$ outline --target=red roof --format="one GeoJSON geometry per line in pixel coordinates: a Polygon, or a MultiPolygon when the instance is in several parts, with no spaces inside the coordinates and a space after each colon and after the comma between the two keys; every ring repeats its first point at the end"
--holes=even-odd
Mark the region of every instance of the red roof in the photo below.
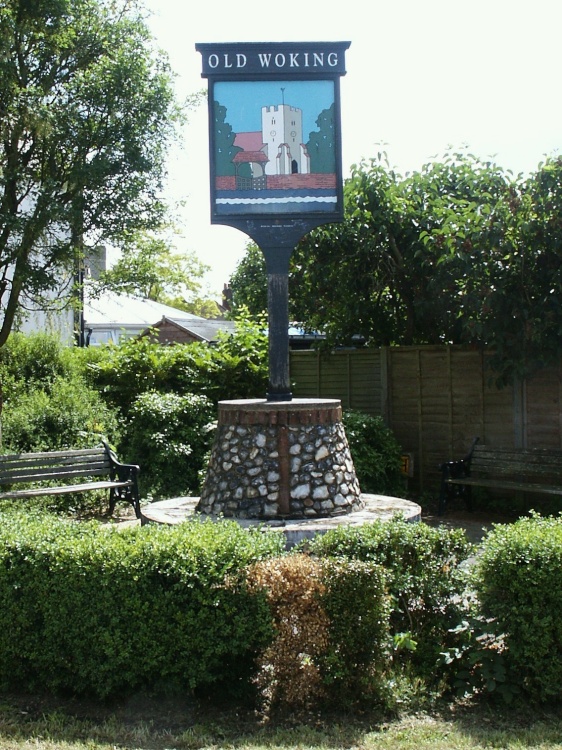
{"type": "Polygon", "coordinates": [[[261,151],[242,151],[237,153],[232,161],[236,164],[237,163],[264,163],[268,161],[268,159],[265,153],[261,151]]]}
{"type": "Polygon", "coordinates": [[[237,133],[234,141],[234,145],[241,148],[245,151],[260,151],[264,146],[261,131],[257,131],[253,132],[247,132],[237,133]]]}

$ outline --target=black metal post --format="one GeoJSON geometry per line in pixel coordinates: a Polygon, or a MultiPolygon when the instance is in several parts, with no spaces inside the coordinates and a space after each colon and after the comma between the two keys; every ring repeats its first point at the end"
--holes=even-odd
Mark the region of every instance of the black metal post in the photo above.
{"type": "Polygon", "coordinates": [[[288,303],[288,283],[289,259],[293,248],[281,247],[275,248],[262,248],[265,257],[268,282],[269,353],[269,384],[267,396],[267,401],[288,401],[292,400],[289,369],[289,326],[288,303]]]}

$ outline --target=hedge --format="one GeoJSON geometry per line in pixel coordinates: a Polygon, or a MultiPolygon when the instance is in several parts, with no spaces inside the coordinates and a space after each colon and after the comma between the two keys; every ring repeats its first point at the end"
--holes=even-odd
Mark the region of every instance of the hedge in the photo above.
{"type": "Polygon", "coordinates": [[[528,698],[542,702],[562,699],[562,564],[562,517],[542,517],[535,514],[508,525],[496,525],[484,540],[478,565],[475,571],[475,586],[484,616],[491,618],[490,629],[498,636],[502,635],[507,648],[504,658],[512,678],[528,698]]]}
{"type": "Polygon", "coordinates": [[[474,550],[462,529],[434,528],[422,523],[411,523],[398,516],[388,521],[379,520],[361,527],[339,527],[315,538],[309,545],[309,551],[320,557],[344,558],[382,565],[387,573],[387,583],[392,602],[390,623],[393,634],[399,636],[405,634],[418,644],[415,650],[407,650],[404,655],[424,677],[432,677],[441,651],[446,647],[450,628],[456,626],[461,616],[462,608],[461,594],[465,584],[465,574],[463,564],[474,550]]]}
{"type": "Polygon", "coordinates": [[[252,671],[256,652],[271,635],[271,623],[264,597],[248,594],[241,573],[249,563],[280,552],[281,535],[246,532],[233,522],[192,521],[175,527],[143,526],[120,531],[91,522],[79,524],[48,517],[25,518],[21,515],[6,515],[0,519],[0,687],[87,694],[97,698],[143,690],[172,691],[192,690],[227,679],[234,684],[252,671]]]}

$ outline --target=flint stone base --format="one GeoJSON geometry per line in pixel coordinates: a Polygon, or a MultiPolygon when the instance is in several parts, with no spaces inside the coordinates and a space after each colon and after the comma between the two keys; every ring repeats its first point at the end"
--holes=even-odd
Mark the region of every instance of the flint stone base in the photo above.
{"type": "Polygon", "coordinates": [[[338,516],[361,510],[364,505],[341,418],[341,401],[333,399],[297,399],[286,402],[269,402],[265,400],[240,400],[220,402],[218,408],[218,425],[205,480],[196,510],[202,514],[232,518],[272,520],[279,519],[308,519],[338,516]]]}

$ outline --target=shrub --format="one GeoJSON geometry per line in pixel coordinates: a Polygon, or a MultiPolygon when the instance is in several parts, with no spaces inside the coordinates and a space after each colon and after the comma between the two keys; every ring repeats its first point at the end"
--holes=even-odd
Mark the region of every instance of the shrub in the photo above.
{"type": "Polygon", "coordinates": [[[73,361],[71,348],[64,346],[58,336],[47,333],[25,334],[13,333],[4,346],[0,348],[0,380],[4,399],[7,400],[31,389],[39,388],[50,394],[53,385],[61,379],[72,379],[79,376],[79,369],[73,361]]]}
{"type": "Polygon", "coordinates": [[[312,708],[329,701],[341,708],[359,701],[369,702],[378,697],[386,663],[388,624],[388,610],[384,587],[384,573],[378,565],[345,560],[314,560],[305,554],[293,554],[286,557],[267,559],[251,566],[248,573],[249,589],[265,591],[274,625],[274,638],[260,654],[256,679],[265,710],[278,705],[296,708],[312,708]]]}
{"type": "Polygon", "coordinates": [[[363,492],[388,495],[401,497],[404,493],[404,478],[401,473],[401,448],[392,432],[384,423],[381,417],[368,415],[354,410],[346,410],[343,414],[343,423],[360,487],[363,492]]]}
{"type": "Polygon", "coordinates": [[[139,480],[142,492],[161,497],[196,494],[199,488],[199,473],[212,441],[212,421],[215,417],[213,404],[204,396],[169,393],[146,392],[138,396],[130,410],[123,442],[125,454],[129,460],[141,465],[139,480]]]}
{"type": "Polygon", "coordinates": [[[321,563],[325,589],[321,599],[330,622],[328,651],[321,661],[324,682],[329,688],[328,694],[338,707],[382,698],[381,688],[388,669],[389,600],[386,594],[386,575],[382,567],[371,562],[325,559],[321,563]]]}
{"type": "Polygon", "coordinates": [[[3,516],[0,526],[0,689],[60,692],[99,698],[130,695],[141,690],[181,694],[225,682],[241,692],[250,681],[257,652],[271,637],[270,615],[263,598],[248,591],[243,583],[243,568],[261,558],[280,553],[281,535],[246,531],[233,522],[192,521],[174,527],[146,526],[117,531],[92,522],[77,524],[46,517],[3,516]]]}
{"type": "Polygon", "coordinates": [[[236,332],[231,335],[221,334],[216,345],[210,346],[205,343],[178,344],[173,346],[155,344],[147,337],[132,339],[117,346],[97,347],[90,354],[81,355],[86,359],[90,356],[89,368],[89,377],[106,399],[126,416],[139,396],[145,392],[176,393],[182,394],[195,393],[208,397],[215,404],[220,400],[264,396],[267,385],[268,368],[267,351],[267,337],[260,325],[244,319],[237,323],[236,332]]]}
{"type": "Polygon", "coordinates": [[[6,401],[2,415],[2,434],[3,448],[5,452],[26,452],[91,447],[99,444],[101,435],[113,441],[117,440],[118,428],[116,415],[102,400],[97,392],[89,388],[77,376],[69,380],[56,376],[47,389],[31,387],[6,401]]]}
{"type": "Polygon", "coordinates": [[[189,393],[199,390],[196,385],[198,378],[197,369],[193,363],[193,354],[195,345],[164,346],[151,342],[148,336],[126,340],[118,346],[96,347],[82,356],[90,359],[86,366],[89,371],[89,377],[108,403],[119,409],[124,416],[128,416],[130,410],[138,397],[147,392],[170,393],[168,392],[189,393]]]}
{"type": "Polygon", "coordinates": [[[266,323],[264,319],[253,320],[247,315],[237,316],[235,333],[231,335],[223,333],[219,334],[217,343],[214,347],[201,346],[194,350],[194,359],[199,369],[201,391],[216,403],[220,400],[251,398],[262,398],[266,393],[268,381],[268,339],[266,331],[266,323]]]}
{"type": "Polygon", "coordinates": [[[436,663],[449,637],[448,631],[460,622],[461,597],[464,587],[464,574],[460,566],[473,550],[462,529],[433,528],[423,523],[410,523],[398,517],[387,521],[379,521],[359,527],[334,529],[308,543],[310,552],[321,557],[345,558],[379,564],[387,571],[387,584],[391,599],[390,625],[392,633],[400,638],[407,633],[409,640],[417,643],[416,650],[402,649],[400,658],[411,663],[422,676],[434,677],[436,663]]]}
{"type": "Polygon", "coordinates": [[[496,525],[483,541],[482,550],[475,573],[475,585],[484,616],[492,618],[492,632],[503,636],[507,648],[505,661],[527,696],[536,701],[560,700],[562,696],[562,662],[559,657],[562,645],[562,516],[544,518],[535,514],[508,525],[496,525]]]}
{"type": "MultiPolygon", "coordinates": [[[[14,334],[0,350],[0,371],[4,400],[2,415],[2,452],[30,452],[99,446],[101,436],[116,444],[120,438],[116,412],[108,407],[97,392],[91,388],[82,376],[80,362],[73,356],[76,350],[62,345],[58,337],[50,334],[36,334],[30,335],[14,334]]],[[[83,494],[64,495],[26,500],[26,507],[45,506],[61,511],[99,512],[107,502],[107,492],[90,492],[83,494]]]]}
{"type": "Polygon", "coordinates": [[[454,638],[453,644],[441,654],[440,664],[443,668],[443,675],[445,683],[453,693],[460,697],[485,695],[488,700],[497,696],[509,704],[520,691],[517,679],[510,669],[506,659],[506,646],[504,636],[495,634],[490,626],[493,620],[484,618],[479,611],[478,603],[470,596],[467,601],[467,608],[464,618],[451,632],[454,638]]]}
{"type": "Polygon", "coordinates": [[[321,566],[305,555],[293,555],[288,557],[268,559],[251,567],[248,573],[248,582],[251,590],[264,590],[271,612],[274,628],[274,637],[258,658],[258,671],[256,679],[264,710],[278,704],[301,707],[314,705],[324,694],[318,660],[328,647],[328,618],[320,599],[324,589],[321,566]]]}
{"type": "Polygon", "coordinates": [[[113,442],[118,441],[118,427],[116,413],[106,405],[97,392],[88,385],[82,377],[80,364],[73,356],[74,349],[62,344],[58,336],[46,333],[26,335],[14,333],[0,350],[0,375],[4,400],[2,414],[2,447],[5,452],[20,452],[89,447],[99,444],[101,434],[113,442]]]}

